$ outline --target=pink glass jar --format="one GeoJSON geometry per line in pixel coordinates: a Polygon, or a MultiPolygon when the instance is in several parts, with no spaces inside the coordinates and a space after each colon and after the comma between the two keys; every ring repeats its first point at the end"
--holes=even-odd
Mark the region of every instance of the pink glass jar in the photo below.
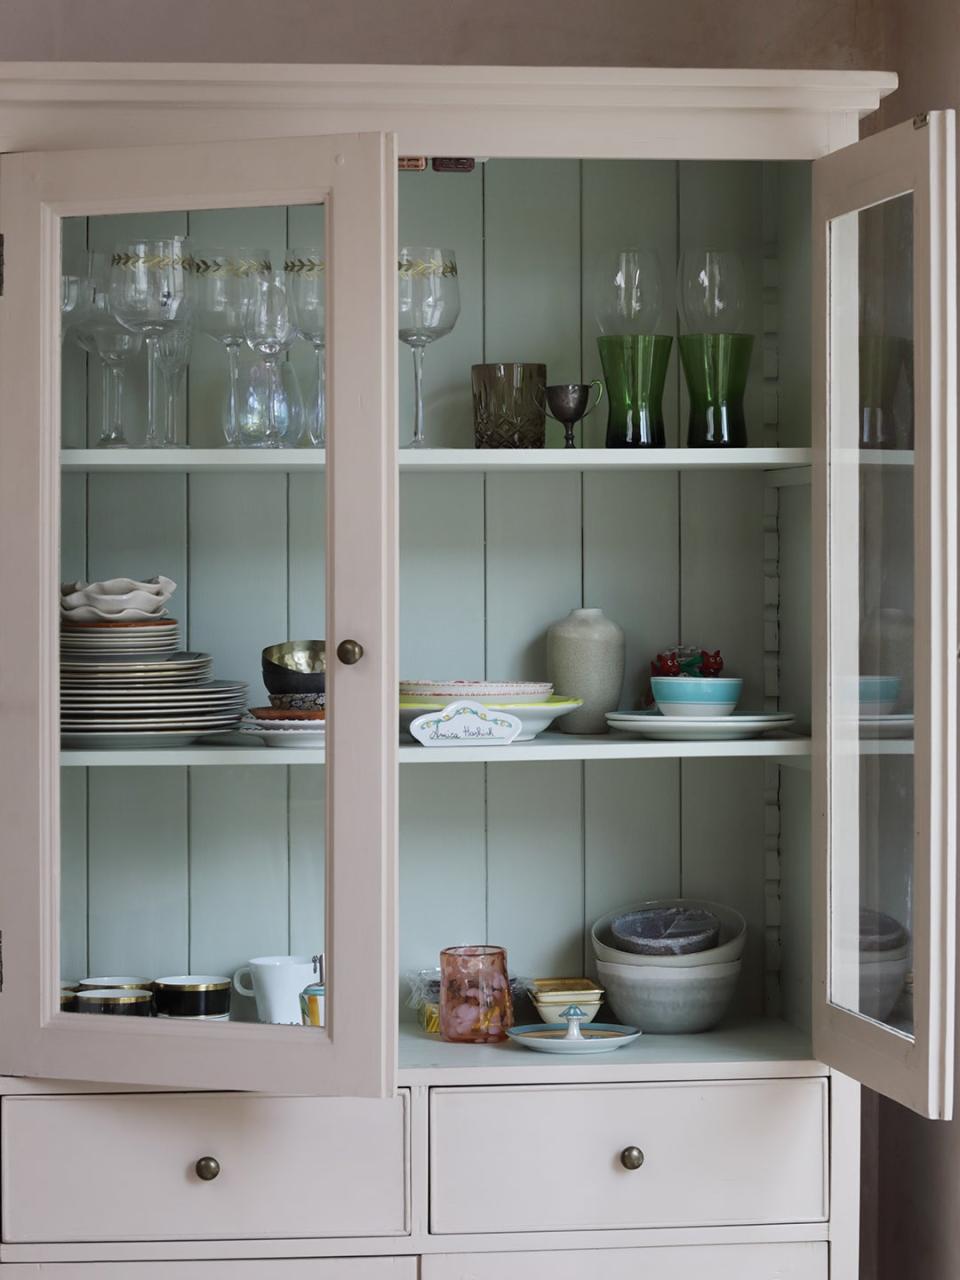
{"type": "Polygon", "coordinates": [[[500,947],[477,945],[446,948],[441,952],[440,1031],[442,1040],[463,1043],[496,1043],[506,1039],[506,1029],[513,1024],[512,1000],[507,972],[506,951],[500,947]]]}

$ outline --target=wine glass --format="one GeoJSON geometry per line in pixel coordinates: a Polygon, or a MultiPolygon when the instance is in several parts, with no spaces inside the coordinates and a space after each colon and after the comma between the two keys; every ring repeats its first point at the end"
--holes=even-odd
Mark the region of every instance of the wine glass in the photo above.
{"type": "Polygon", "coordinates": [[[145,443],[147,447],[162,447],[164,443],[158,365],[158,345],[161,335],[172,326],[185,320],[190,309],[187,282],[188,259],[183,237],[174,237],[168,239],[131,242],[117,247],[112,256],[110,279],[110,301],[117,319],[128,328],[141,334],[147,345],[148,377],[148,423],[145,443]]]}
{"type": "Polygon", "coordinates": [[[118,323],[111,309],[109,296],[110,255],[88,251],[82,274],[62,279],[61,301],[67,303],[65,337],[71,337],[85,353],[98,361],[101,373],[101,420],[96,447],[128,447],[123,428],[123,394],[126,365],[140,350],[140,338],[118,323]]]}
{"type": "Polygon", "coordinates": [[[460,311],[460,300],[456,257],[452,250],[431,247],[405,246],[399,250],[398,272],[399,276],[398,302],[399,322],[399,339],[412,349],[414,361],[415,413],[414,436],[408,448],[425,448],[422,379],[422,369],[425,346],[452,332],[460,311]]]}
{"type": "Polygon", "coordinates": [[[103,417],[97,448],[129,448],[124,429],[124,392],[126,365],[140,352],[142,343],[141,335],[124,327],[104,308],[99,322],[92,326],[95,348],[104,372],[102,413],[103,417]]]}
{"type": "Polygon", "coordinates": [[[606,336],[619,336],[646,335],[656,333],[662,311],[663,295],[659,260],[655,249],[627,248],[617,252],[612,260],[605,265],[598,277],[595,312],[601,333],[606,336]]]}
{"type": "Polygon", "coordinates": [[[283,444],[285,432],[284,424],[277,410],[284,397],[284,389],[279,366],[281,357],[288,351],[296,336],[297,331],[286,289],[274,279],[258,280],[253,294],[244,311],[244,332],[247,343],[263,364],[266,381],[266,418],[262,436],[248,440],[253,446],[277,448],[283,444]]]}
{"type": "Polygon", "coordinates": [[[318,447],[324,447],[326,420],[326,361],[325,352],[326,330],[325,267],[324,250],[318,246],[291,247],[287,252],[285,263],[286,286],[299,335],[313,346],[317,365],[316,397],[310,421],[310,443],[318,447]]]}
{"type": "Polygon", "coordinates": [[[193,338],[193,326],[191,317],[187,315],[183,322],[169,327],[159,336],[157,347],[157,366],[164,402],[162,437],[164,447],[179,447],[177,427],[177,406],[179,390],[189,363],[193,338]]]}
{"type": "Polygon", "coordinates": [[[219,342],[226,351],[229,367],[229,387],[228,408],[224,426],[224,436],[229,446],[239,444],[241,410],[240,356],[244,345],[244,309],[253,296],[255,284],[262,279],[270,279],[272,272],[271,254],[266,248],[239,246],[231,247],[212,246],[194,246],[190,256],[191,286],[198,328],[219,342]]]}

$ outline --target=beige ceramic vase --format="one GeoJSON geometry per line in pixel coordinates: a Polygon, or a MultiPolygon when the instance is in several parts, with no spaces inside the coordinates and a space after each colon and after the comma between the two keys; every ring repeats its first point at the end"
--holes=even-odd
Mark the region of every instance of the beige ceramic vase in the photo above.
{"type": "Polygon", "coordinates": [[[623,630],[598,608],[574,609],[567,617],[553,624],[547,631],[547,672],[557,694],[583,699],[583,706],[560,719],[556,725],[560,731],[573,734],[597,734],[609,732],[604,714],[618,708],[624,676],[625,643],[623,630]]]}

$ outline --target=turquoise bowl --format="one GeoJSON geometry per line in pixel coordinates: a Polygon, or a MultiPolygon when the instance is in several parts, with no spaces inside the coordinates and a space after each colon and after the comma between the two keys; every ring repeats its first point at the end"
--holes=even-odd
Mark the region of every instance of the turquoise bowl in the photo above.
{"type": "Polygon", "coordinates": [[[653,676],[651,680],[651,688],[659,710],[664,716],[681,717],[714,717],[730,715],[734,711],[741,694],[743,682],[741,678],[727,677],[673,677],[653,676]]]}
{"type": "Polygon", "coordinates": [[[864,716],[883,716],[892,714],[899,699],[901,687],[901,679],[897,676],[868,675],[859,677],[859,692],[860,714],[864,716]]]}

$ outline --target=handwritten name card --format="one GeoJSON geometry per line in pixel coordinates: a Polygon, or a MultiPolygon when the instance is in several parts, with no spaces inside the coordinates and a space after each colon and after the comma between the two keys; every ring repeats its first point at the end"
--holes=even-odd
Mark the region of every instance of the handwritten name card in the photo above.
{"type": "Polygon", "coordinates": [[[432,711],[413,719],[410,728],[411,735],[423,745],[452,747],[500,744],[507,745],[521,733],[521,719],[506,712],[486,707],[475,701],[461,700],[450,703],[440,711],[432,711]]]}

